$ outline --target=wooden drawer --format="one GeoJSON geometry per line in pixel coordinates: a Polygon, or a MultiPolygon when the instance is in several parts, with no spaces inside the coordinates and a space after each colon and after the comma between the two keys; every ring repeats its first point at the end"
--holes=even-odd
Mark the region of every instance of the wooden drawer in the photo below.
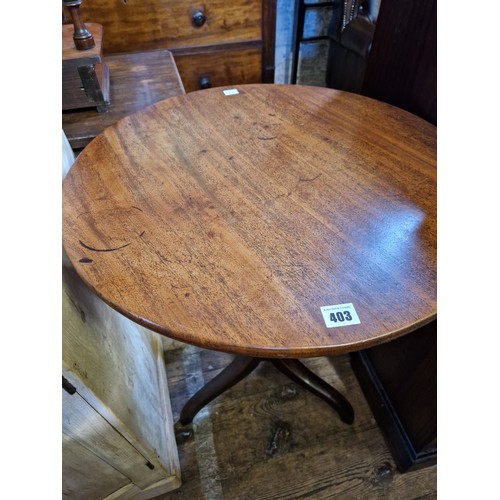
{"type": "Polygon", "coordinates": [[[229,2],[222,0],[207,0],[203,1],[191,0],[107,0],[96,1],[88,0],[80,5],[81,15],[85,22],[101,23],[104,27],[103,48],[105,53],[195,46],[254,40],[261,40],[262,0],[233,0],[229,2]],[[196,26],[193,20],[193,14],[198,10],[202,11],[205,19],[201,26],[196,26]]]}
{"type": "Polygon", "coordinates": [[[261,81],[261,48],[246,48],[246,49],[218,52],[186,55],[174,54],[174,58],[183,84],[186,92],[196,91],[202,89],[201,80],[206,78],[210,83],[210,87],[215,87],[248,83],[257,83],[261,81]]]}

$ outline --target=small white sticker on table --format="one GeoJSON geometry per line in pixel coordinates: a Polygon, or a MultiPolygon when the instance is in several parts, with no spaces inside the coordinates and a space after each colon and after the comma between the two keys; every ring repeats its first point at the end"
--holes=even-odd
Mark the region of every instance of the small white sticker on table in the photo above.
{"type": "Polygon", "coordinates": [[[239,91],[236,89],[226,89],[228,90],[224,90],[223,92],[226,96],[239,94],[239,91]]]}
{"type": "Polygon", "coordinates": [[[360,324],[360,320],[352,303],[347,303],[341,304],[320,307],[327,328],[332,328],[357,324],[360,324]]]}

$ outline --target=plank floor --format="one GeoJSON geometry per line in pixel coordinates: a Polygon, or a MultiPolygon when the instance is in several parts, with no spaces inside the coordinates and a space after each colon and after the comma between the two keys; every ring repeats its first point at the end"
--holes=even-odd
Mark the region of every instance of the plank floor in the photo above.
{"type": "MultiPolygon", "coordinates": [[[[355,410],[355,422],[351,427],[341,422],[334,411],[325,403],[284,376],[269,363],[261,363],[253,373],[199,412],[188,432],[178,432],[178,446],[182,475],[182,486],[176,491],[160,496],[155,500],[191,499],[202,500],[348,499],[436,499],[437,466],[402,474],[398,471],[350,366],[348,355],[334,358],[316,358],[303,360],[308,367],[347,396],[355,410]]],[[[165,352],[167,372],[173,414],[175,422],[185,401],[232,360],[232,355],[187,346],[165,352]]]]}

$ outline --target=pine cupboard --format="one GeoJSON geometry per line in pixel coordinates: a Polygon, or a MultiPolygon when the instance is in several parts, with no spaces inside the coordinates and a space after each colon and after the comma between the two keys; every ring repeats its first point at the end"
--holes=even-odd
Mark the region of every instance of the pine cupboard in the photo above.
{"type": "Polygon", "coordinates": [[[181,483],[178,454],[173,431],[173,423],[163,356],[163,346],[159,335],[142,328],[120,315],[95,296],[82,282],[70,264],[63,266],[63,300],[62,371],[63,377],[62,400],[62,483],[63,498],[122,499],[148,499],[178,488],[181,483]]]}

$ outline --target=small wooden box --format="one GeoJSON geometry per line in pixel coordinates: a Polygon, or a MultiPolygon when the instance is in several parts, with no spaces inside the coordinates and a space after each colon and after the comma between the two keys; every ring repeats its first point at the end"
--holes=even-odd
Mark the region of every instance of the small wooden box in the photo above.
{"type": "Polygon", "coordinates": [[[74,28],[72,24],[62,25],[62,111],[83,108],[96,107],[99,112],[107,111],[109,104],[109,69],[103,61],[102,50],[102,41],[103,29],[102,25],[88,22],[87,27],[92,34],[95,42],[95,48],[83,51],[76,49],[73,39],[74,28]]]}

